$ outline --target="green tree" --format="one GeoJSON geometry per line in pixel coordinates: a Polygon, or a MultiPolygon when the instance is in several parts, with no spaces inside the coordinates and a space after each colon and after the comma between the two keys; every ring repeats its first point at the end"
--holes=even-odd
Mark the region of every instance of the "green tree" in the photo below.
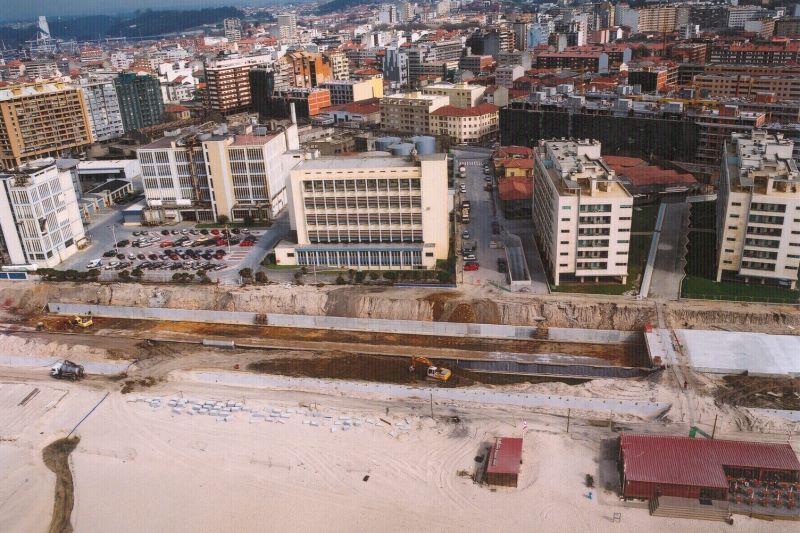
{"type": "Polygon", "coordinates": [[[389,281],[394,281],[397,277],[397,273],[393,271],[388,271],[383,274],[383,278],[389,281]]]}
{"type": "Polygon", "coordinates": [[[361,283],[365,280],[366,276],[366,272],[362,271],[358,271],[355,275],[355,282],[357,283],[361,283]]]}
{"type": "Polygon", "coordinates": [[[129,281],[131,276],[130,272],[126,269],[123,270],[118,273],[118,276],[121,281],[129,281]]]}
{"type": "Polygon", "coordinates": [[[183,273],[177,272],[173,274],[172,279],[175,282],[182,282],[183,280],[183,273]]]}
{"type": "Polygon", "coordinates": [[[246,278],[247,279],[252,278],[253,274],[253,272],[251,268],[244,268],[240,270],[239,269],[239,274],[242,278],[246,278]]]}
{"type": "Polygon", "coordinates": [[[144,273],[140,268],[136,268],[132,270],[131,275],[132,276],[138,280],[139,280],[143,277],[144,273]]]}
{"type": "Polygon", "coordinates": [[[243,224],[246,226],[250,226],[254,225],[255,220],[254,219],[251,215],[246,215],[248,216],[243,217],[243,224]]]}
{"type": "Polygon", "coordinates": [[[223,214],[217,217],[217,223],[221,225],[224,225],[228,223],[229,221],[229,217],[223,214]]]}
{"type": "Polygon", "coordinates": [[[369,274],[371,280],[376,280],[380,277],[379,273],[375,272],[376,271],[371,271],[369,274]]]}
{"type": "Polygon", "coordinates": [[[258,283],[268,283],[268,278],[265,272],[261,271],[259,271],[255,273],[255,281],[258,283]]]}
{"type": "Polygon", "coordinates": [[[336,279],[336,284],[338,285],[342,285],[347,284],[347,282],[342,275],[339,275],[336,279]]]}

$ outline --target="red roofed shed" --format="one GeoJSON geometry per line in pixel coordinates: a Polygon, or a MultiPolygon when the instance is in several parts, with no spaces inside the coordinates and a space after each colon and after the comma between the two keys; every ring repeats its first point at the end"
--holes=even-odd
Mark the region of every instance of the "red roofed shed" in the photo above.
{"type": "Polygon", "coordinates": [[[652,435],[621,435],[620,440],[620,461],[619,465],[624,497],[649,499],[659,495],[722,500],[727,499],[730,482],[735,479],[773,480],[796,483],[800,478],[800,462],[790,444],[779,444],[652,435]]]}
{"type": "Polygon", "coordinates": [[[516,487],[520,470],[523,438],[498,437],[492,446],[487,463],[486,477],[487,483],[495,485],[510,486],[516,487]]]}

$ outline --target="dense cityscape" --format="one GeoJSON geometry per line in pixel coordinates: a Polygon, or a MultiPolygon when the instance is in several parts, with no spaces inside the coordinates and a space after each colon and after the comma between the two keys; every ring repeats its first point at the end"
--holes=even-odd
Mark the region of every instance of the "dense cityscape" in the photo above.
{"type": "Polygon", "coordinates": [[[0,385],[0,498],[2,531],[477,531],[491,528],[545,531],[672,530],[790,531],[800,519],[800,88],[800,4],[784,0],[642,1],[621,2],[488,0],[262,2],[256,5],[197,4],[90,7],[89,1],[27,17],[32,7],[14,1],[0,23],[0,385]]]}

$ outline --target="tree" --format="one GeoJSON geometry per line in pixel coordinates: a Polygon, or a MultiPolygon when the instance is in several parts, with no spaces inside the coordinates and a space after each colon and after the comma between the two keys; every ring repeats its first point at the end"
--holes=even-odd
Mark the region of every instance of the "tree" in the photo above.
{"type": "Polygon", "coordinates": [[[90,279],[95,280],[99,277],[101,272],[100,269],[95,268],[87,271],[86,274],[87,279],[90,279]]]}
{"type": "Polygon", "coordinates": [[[139,280],[143,277],[144,273],[140,268],[135,268],[131,273],[132,276],[138,280],[139,280]]]}
{"type": "Polygon", "coordinates": [[[362,271],[357,271],[354,278],[356,283],[362,283],[366,277],[366,272],[362,271]]]}
{"type": "Polygon", "coordinates": [[[126,269],[121,271],[120,271],[118,275],[119,279],[123,281],[129,281],[131,276],[130,272],[126,269]]]}
{"type": "Polygon", "coordinates": [[[348,276],[350,280],[354,280],[352,279],[354,278],[356,271],[352,268],[348,270],[348,276]]]}
{"type": "Polygon", "coordinates": [[[79,272],[77,270],[73,269],[68,269],[70,270],[65,271],[65,276],[67,280],[72,281],[77,280],[79,276],[79,272]]]}
{"type": "Polygon", "coordinates": [[[371,280],[376,280],[381,276],[376,272],[373,271],[369,273],[371,280]]]}
{"type": "Polygon", "coordinates": [[[175,282],[179,282],[183,281],[183,273],[177,272],[173,274],[172,279],[175,282]]]}
{"type": "Polygon", "coordinates": [[[337,277],[336,282],[337,285],[342,285],[347,284],[347,282],[341,274],[337,277]]]}
{"type": "Polygon", "coordinates": [[[229,221],[229,217],[223,214],[217,217],[217,223],[221,225],[224,225],[228,223],[229,221]]]}
{"type": "Polygon", "coordinates": [[[251,226],[254,225],[255,220],[254,219],[251,215],[246,215],[248,216],[243,217],[243,224],[247,226],[251,226]]]}
{"type": "Polygon", "coordinates": [[[388,271],[383,274],[383,278],[389,281],[394,281],[397,277],[397,273],[393,271],[388,271]]]}
{"type": "Polygon", "coordinates": [[[450,283],[452,279],[452,277],[450,273],[445,271],[440,271],[438,274],[438,281],[441,283],[450,283]]]}
{"type": "Polygon", "coordinates": [[[239,275],[243,278],[248,278],[246,279],[252,278],[253,274],[253,272],[251,268],[244,268],[240,270],[239,271],[239,275]]]}
{"type": "Polygon", "coordinates": [[[261,271],[259,271],[255,273],[255,281],[258,283],[268,283],[268,278],[265,272],[261,271]]]}

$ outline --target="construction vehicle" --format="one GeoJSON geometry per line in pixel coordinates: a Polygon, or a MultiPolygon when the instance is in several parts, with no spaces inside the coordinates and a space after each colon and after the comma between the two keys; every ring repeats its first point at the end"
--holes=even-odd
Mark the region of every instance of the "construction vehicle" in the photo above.
{"type": "Polygon", "coordinates": [[[429,359],[419,356],[415,356],[411,358],[410,372],[415,372],[417,362],[427,368],[426,373],[426,379],[430,379],[442,382],[446,382],[451,377],[452,373],[449,369],[435,366],[429,359]]]}
{"type": "Polygon", "coordinates": [[[75,325],[85,329],[93,325],[93,321],[91,317],[84,318],[77,315],[73,317],[73,325],[75,325]]]}
{"type": "Polygon", "coordinates": [[[64,360],[58,362],[51,367],[51,376],[52,376],[58,379],[70,379],[73,381],[84,378],[84,367],[68,360],[64,360]]]}

